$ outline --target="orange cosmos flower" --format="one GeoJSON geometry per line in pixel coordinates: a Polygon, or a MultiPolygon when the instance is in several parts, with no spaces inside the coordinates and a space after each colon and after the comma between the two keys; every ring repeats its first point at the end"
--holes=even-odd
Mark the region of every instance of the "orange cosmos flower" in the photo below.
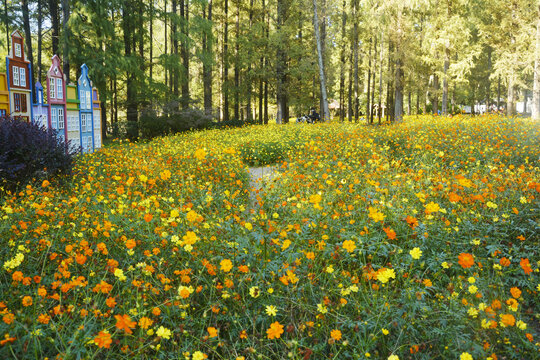
{"type": "Polygon", "coordinates": [[[273,339],[280,338],[284,331],[283,329],[283,325],[282,325],[277,321],[270,325],[270,327],[267,331],[267,338],[269,339],[273,339]]]}
{"type": "Polygon", "coordinates": [[[147,317],[142,317],[139,321],[138,323],[141,328],[143,329],[147,329],[148,328],[153,324],[153,320],[147,317]]]}
{"type": "Polygon", "coordinates": [[[9,334],[5,334],[5,335],[4,339],[0,341],[0,346],[3,346],[8,343],[12,343],[18,338],[14,337],[10,337],[9,334]]]}
{"type": "Polygon", "coordinates": [[[145,222],[149,222],[153,219],[153,215],[149,213],[146,213],[144,217],[145,222]]]}
{"type": "Polygon", "coordinates": [[[24,278],[24,276],[22,272],[20,271],[15,271],[12,275],[12,279],[19,282],[23,280],[24,278]]]}
{"type": "Polygon", "coordinates": [[[116,327],[117,328],[121,330],[124,330],[127,334],[131,334],[133,333],[131,329],[135,327],[137,323],[136,322],[131,320],[131,318],[127,315],[115,315],[115,319],[117,320],[116,327]]]}
{"type": "Polygon", "coordinates": [[[405,219],[409,226],[414,229],[417,225],[418,227],[418,221],[415,217],[409,216],[407,216],[406,219],[405,219]]]}
{"type": "Polygon", "coordinates": [[[522,293],[520,289],[516,287],[512,287],[510,290],[511,293],[514,298],[518,299],[521,295],[521,293],[522,293]]]}
{"type": "Polygon", "coordinates": [[[24,296],[22,300],[22,305],[25,307],[31,306],[33,303],[32,297],[30,296],[24,296]]]}
{"type": "Polygon", "coordinates": [[[504,326],[514,326],[515,322],[515,317],[511,314],[505,314],[501,315],[501,321],[504,326]]]}
{"type": "Polygon", "coordinates": [[[125,244],[128,249],[133,249],[136,245],[136,243],[134,239],[131,239],[127,240],[125,244]]]}
{"type": "Polygon", "coordinates": [[[209,334],[209,337],[212,338],[217,337],[218,335],[218,330],[214,327],[208,327],[207,330],[209,334]]]}
{"type": "Polygon", "coordinates": [[[109,308],[114,308],[117,303],[116,302],[114,297],[109,297],[106,299],[106,303],[109,308]]]}
{"type": "Polygon", "coordinates": [[[499,262],[501,266],[508,267],[511,263],[511,262],[508,258],[504,257],[502,258],[501,258],[499,262]]]}
{"type": "Polygon", "coordinates": [[[474,256],[468,253],[460,253],[458,259],[458,263],[464,268],[469,268],[473,266],[474,264],[474,256]]]}
{"type": "Polygon", "coordinates": [[[94,343],[100,348],[106,348],[108,349],[112,343],[112,339],[110,334],[106,331],[100,331],[96,337],[94,339],[94,343]]]}
{"type": "Polygon", "coordinates": [[[4,315],[2,320],[3,320],[4,323],[8,325],[12,324],[15,319],[15,318],[14,314],[10,313],[8,313],[4,315]]]}
{"type": "Polygon", "coordinates": [[[45,314],[40,314],[38,317],[38,322],[42,323],[43,324],[48,324],[50,320],[51,319],[49,315],[45,314]]]}
{"type": "Polygon", "coordinates": [[[529,259],[523,258],[520,261],[520,265],[522,268],[525,274],[528,275],[528,274],[532,273],[532,269],[530,265],[529,259]]]}
{"type": "Polygon", "coordinates": [[[388,227],[384,227],[383,229],[389,239],[392,240],[396,239],[396,234],[394,230],[388,227]]]}
{"type": "Polygon", "coordinates": [[[339,341],[342,337],[342,334],[340,330],[335,329],[333,330],[332,330],[330,334],[331,338],[335,340],[335,341],[339,341]]]}

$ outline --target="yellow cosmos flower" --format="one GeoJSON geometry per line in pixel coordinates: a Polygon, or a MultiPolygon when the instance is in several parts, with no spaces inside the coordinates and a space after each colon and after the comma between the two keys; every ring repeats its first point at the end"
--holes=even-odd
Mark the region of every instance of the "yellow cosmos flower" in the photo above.
{"type": "Polygon", "coordinates": [[[352,253],[356,247],[355,242],[351,240],[345,240],[342,245],[345,250],[350,253],[352,253]]]}
{"type": "Polygon", "coordinates": [[[422,251],[417,247],[416,247],[411,250],[410,251],[409,253],[414,260],[419,260],[422,255],[422,251]]]}

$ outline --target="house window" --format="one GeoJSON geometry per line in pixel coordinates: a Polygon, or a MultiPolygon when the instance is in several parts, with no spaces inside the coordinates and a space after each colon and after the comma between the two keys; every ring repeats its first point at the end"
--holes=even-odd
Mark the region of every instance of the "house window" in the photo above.
{"type": "Polygon", "coordinates": [[[37,98],[38,103],[42,104],[43,103],[43,99],[42,90],[38,90],[38,100],[37,98]]]}
{"type": "Polygon", "coordinates": [[[58,109],[58,129],[64,129],[64,109],[58,109]]]}
{"type": "Polygon", "coordinates": [[[81,132],[85,132],[86,130],[86,114],[81,114],[81,132]]]}
{"type": "Polygon", "coordinates": [[[20,70],[20,86],[25,87],[26,87],[26,69],[21,67],[20,70]]]}
{"type": "Polygon", "coordinates": [[[27,95],[25,94],[20,94],[20,103],[21,111],[22,113],[26,113],[28,109],[27,108],[27,95]]]}
{"type": "Polygon", "coordinates": [[[13,85],[18,86],[19,86],[19,68],[15,66],[14,65],[12,69],[13,73],[13,85]]]}
{"type": "Polygon", "coordinates": [[[16,93],[14,93],[14,112],[20,112],[21,108],[21,102],[20,95],[22,94],[16,93]]]}
{"type": "Polygon", "coordinates": [[[93,137],[89,136],[87,138],[87,147],[90,152],[92,149],[92,138],[93,137]]]}
{"type": "Polygon", "coordinates": [[[55,108],[51,108],[51,124],[53,129],[57,129],[58,128],[57,119],[58,121],[57,114],[57,109],[55,108]]]}
{"type": "Polygon", "coordinates": [[[86,107],[87,109],[91,109],[91,96],[90,91],[86,91],[86,107]]]}
{"type": "Polygon", "coordinates": [[[84,109],[86,108],[85,101],[84,91],[82,89],[80,92],[80,109],[84,109]]]}
{"type": "Polygon", "coordinates": [[[63,92],[62,79],[58,78],[57,80],[56,78],[57,86],[57,97],[58,99],[62,99],[63,97],[63,92]]]}
{"type": "Polygon", "coordinates": [[[17,57],[21,57],[22,53],[21,48],[21,44],[17,43],[15,43],[15,56],[17,57]]]}
{"type": "Polygon", "coordinates": [[[53,99],[56,97],[55,92],[55,83],[54,78],[51,78],[49,82],[50,88],[50,98],[53,99]]]}

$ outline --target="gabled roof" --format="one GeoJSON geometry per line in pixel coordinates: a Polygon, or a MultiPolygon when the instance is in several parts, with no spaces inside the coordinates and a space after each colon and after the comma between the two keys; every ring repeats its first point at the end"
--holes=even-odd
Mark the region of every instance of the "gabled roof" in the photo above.
{"type": "Polygon", "coordinates": [[[47,75],[51,75],[63,77],[63,75],[62,64],[60,58],[55,54],[52,58],[52,62],[50,67],[47,73],[47,75]]]}
{"type": "Polygon", "coordinates": [[[23,37],[19,30],[17,29],[15,30],[11,33],[11,37],[17,37],[23,39],[23,37]]]}

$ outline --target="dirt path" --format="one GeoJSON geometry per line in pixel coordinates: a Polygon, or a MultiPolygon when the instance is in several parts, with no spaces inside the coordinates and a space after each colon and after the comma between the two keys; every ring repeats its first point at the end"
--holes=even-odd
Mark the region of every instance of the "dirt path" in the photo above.
{"type": "Polygon", "coordinates": [[[255,208],[257,195],[265,186],[267,184],[274,180],[279,174],[275,166],[267,166],[263,167],[249,167],[250,182],[250,186],[251,190],[250,195],[250,207],[255,208]]]}

